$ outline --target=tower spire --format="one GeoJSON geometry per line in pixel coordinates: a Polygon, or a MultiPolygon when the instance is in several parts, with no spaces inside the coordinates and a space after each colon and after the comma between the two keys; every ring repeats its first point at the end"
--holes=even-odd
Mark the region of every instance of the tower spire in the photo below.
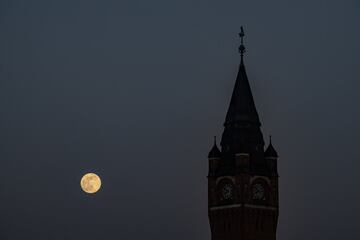
{"type": "Polygon", "coordinates": [[[248,79],[243,60],[245,50],[244,41],[244,30],[242,26],[239,35],[241,40],[241,44],[239,50],[241,57],[241,61],[238,72],[230,102],[230,104],[226,116],[224,126],[225,128],[222,136],[221,143],[222,149],[229,149],[229,151],[237,153],[242,152],[248,152],[248,153],[256,151],[262,154],[264,142],[260,127],[261,125],[257,111],[248,79]]]}
{"type": "Polygon", "coordinates": [[[241,56],[241,64],[243,64],[243,58],[245,51],[244,41],[243,40],[245,35],[244,32],[243,26],[241,26],[239,36],[241,40],[241,45],[239,47],[239,52],[241,56]]]}
{"type": "Polygon", "coordinates": [[[255,125],[260,126],[260,122],[252,94],[249,82],[247,76],[244,63],[243,58],[245,52],[244,39],[243,39],[245,35],[243,27],[241,25],[241,30],[239,34],[241,40],[241,44],[239,48],[239,52],[241,56],[241,61],[231,99],[229,108],[226,116],[225,125],[232,123],[247,122],[255,125]]]}

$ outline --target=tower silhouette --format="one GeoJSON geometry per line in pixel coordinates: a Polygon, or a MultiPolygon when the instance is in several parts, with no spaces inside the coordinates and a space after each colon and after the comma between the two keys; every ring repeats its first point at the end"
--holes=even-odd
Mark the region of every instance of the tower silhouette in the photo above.
{"type": "Polygon", "coordinates": [[[243,40],[245,35],[242,26],[240,34],[241,42],[239,49],[241,58],[238,72],[229,107],[225,118],[224,129],[221,140],[221,150],[217,147],[216,138],[213,146],[208,155],[209,166],[208,181],[208,213],[211,231],[211,240],[275,240],[279,211],[277,162],[278,155],[270,140],[269,146],[264,152],[264,142],[261,130],[261,125],[245,69],[244,60],[245,47],[243,40]]]}

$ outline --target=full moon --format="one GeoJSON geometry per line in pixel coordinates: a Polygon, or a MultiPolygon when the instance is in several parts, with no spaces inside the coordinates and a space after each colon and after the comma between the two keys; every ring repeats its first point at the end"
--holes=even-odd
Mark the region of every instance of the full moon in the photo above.
{"type": "Polygon", "coordinates": [[[100,188],[101,186],[101,180],[99,176],[97,174],[93,173],[86,173],[81,179],[80,184],[83,191],[90,194],[96,193],[100,188]]]}

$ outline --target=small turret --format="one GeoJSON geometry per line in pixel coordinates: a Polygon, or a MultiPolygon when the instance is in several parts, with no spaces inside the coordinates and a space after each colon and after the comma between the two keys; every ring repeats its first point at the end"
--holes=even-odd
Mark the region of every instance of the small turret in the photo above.
{"type": "Polygon", "coordinates": [[[270,141],[268,146],[264,154],[266,162],[267,162],[268,168],[272,176],[278,176],[277,165],[278,154],[277,153],[275,149],[272,144],[272,140],[270,135],[270,141]]]}
{"type": "Polygon", "coordinates": [[[217,146],[216,141],[216,136],[214,136],[214,144],[208,155],[209,163],[209,171],[208,176],[212,176],[216,175],[216,174],[218,170],[221,158],[221,152],[217,146]]]}
{"type": "Polygon", "coordinates": [[[216,140],[216,136],[214,136],[214,144],[208,155],[208,158],[219,158],[221,157],[221,153],[218,147],[217,148],[216,140]]]}
{"type": "Polygon", "coordinates": [[[270,141],[268,146],[265,152],[265,154],[264,152],[266,158],[278,158],[278,155],[275,149],[272,144],[272,139],[270,134],[270,141]]]}

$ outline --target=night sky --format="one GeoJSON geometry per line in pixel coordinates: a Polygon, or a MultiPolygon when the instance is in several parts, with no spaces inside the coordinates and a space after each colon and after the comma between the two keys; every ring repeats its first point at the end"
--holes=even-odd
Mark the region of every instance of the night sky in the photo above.
{"type": "Polygon", "coordinates": [[[207,216],[207,155],[215,135],[220,136],[235,80],[240,57],[238,53],[240,25],[245,27],[245,63],[266,142],[269,134],[273,134],[273,143],[279,153],[280,195],[280,209],[278,240],[316,239],[320,240],[359,239],[360,190],[359,186],[360,156],[360,60],[360,2],[356,0],[251,1],[137,0],[57,0],[0,0],[0,240],[74,240],[135,239],[210,240],[210,232],[207,216]],[[102,176],[103,188],[95,195],[84,194],[79,185],[81,175],[92,170],[102,176]]]}

